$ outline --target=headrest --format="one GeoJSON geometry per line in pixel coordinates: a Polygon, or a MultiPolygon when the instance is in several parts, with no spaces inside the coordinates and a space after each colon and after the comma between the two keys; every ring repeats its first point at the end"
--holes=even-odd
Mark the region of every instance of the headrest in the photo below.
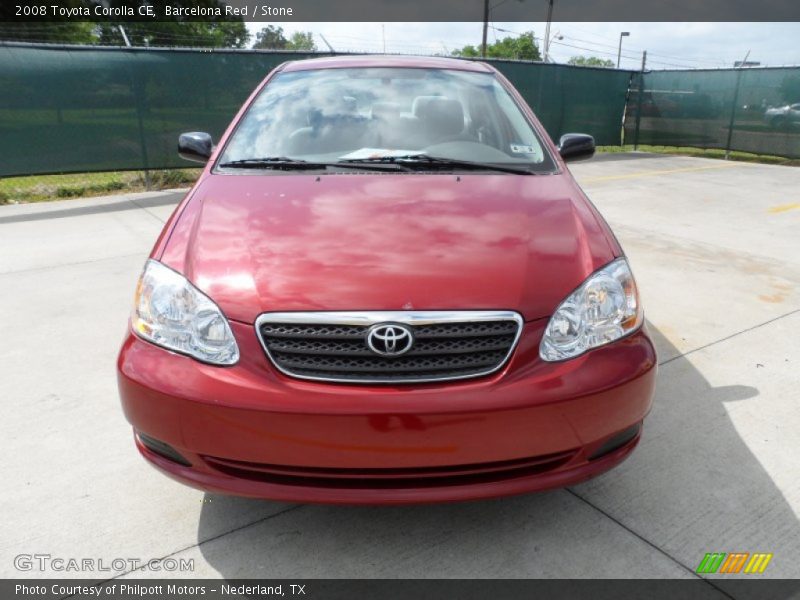
{"type": "Polygon", "coordinates": [[[425,127],[431,129],[437,133],[447,135],[455,135],[461,133],[464,127],[464,112],[460,101],[434,96],[422,96],[416,98],[414,102],[414,115],[425,122],[425,127]]]}
{"type": "Polygon", "coordinates": [[[412,106],[412,114],[416,117],[421,118],[419,113],[424,111],[426,106],[433,100],[442,99],[444,96],[419,96],[414,99],[412,106]]]}

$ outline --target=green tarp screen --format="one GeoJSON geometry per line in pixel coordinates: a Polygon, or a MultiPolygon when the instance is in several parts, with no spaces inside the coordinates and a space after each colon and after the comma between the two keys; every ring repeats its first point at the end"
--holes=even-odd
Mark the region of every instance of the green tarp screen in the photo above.
{"type": "MultiPolygon", "coordinates": [[[[217,140],[246,98],[271,69],[284,61],[306,58],[305,54],[238,51],[165,50],[58,47],[35,47],[9,44],[0,46],[0,176],[46,173],[181,167],[192,166],[176,155],[177,136],[184,131],[209,131],[217,140]]],[[[599,144],[619,144],[623,112],[630,72],[506,61],[493,62],[510,79],[536,111],[551,136],[557,139],[562,133],[575,131],[593,134],[599,144]]]]}
{"type": "Polygon", "coordinates": [[[800,68],[744,68],[724,70],[657,71],[645,73],[643,92],[640,99],[638,91],[639,74],[635,75],[626,113],[625,143],[637,142],[636,117],[641,106],[638,133],[638,144],[728,149],[796,158],[800,157],[800,68]]]}

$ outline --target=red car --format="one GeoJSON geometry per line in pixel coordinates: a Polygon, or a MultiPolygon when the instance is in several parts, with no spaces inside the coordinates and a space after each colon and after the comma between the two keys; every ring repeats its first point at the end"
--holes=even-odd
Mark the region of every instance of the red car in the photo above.
{"type": "Polygon", "coordinates": [[[167,222],[138,283],[130,328],[118,359],[119,391],[140,453],[165,474],[202,490],[285,501],[345,503],[412,503],[476,499],[565,487],[598,475],[623,461],[636,446],[655,391],[656,355],[645,328],[636,284],[618,242],[564,165],[567,160],[591,157],[595,141],[588,135],[566,134],[556,148],[523,99],[503,76],[487,64],[442,58],[336,57],[286,63],[275,69],[250,97],[216,147],[208,134],[188,133],[179,138],[180,155],[207,163],[201,177],[167,222]]]}

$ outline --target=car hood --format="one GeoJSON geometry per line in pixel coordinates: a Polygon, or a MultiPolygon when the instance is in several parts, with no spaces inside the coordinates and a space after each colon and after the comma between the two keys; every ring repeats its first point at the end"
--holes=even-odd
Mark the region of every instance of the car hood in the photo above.
{"type": "Polygon", "coordinates": [[[505,175],[379,174],[247,174],[239,175],[209,175],[200,182],[175,223],[160,259],[186,276],[217,303],[229,318],[251,324],[262,311],[493,309],[517,310],[527,321],[550,315],[560,302],[592,272],[620,253],[605,225],[569,174],[522,176],[505,175]]]}

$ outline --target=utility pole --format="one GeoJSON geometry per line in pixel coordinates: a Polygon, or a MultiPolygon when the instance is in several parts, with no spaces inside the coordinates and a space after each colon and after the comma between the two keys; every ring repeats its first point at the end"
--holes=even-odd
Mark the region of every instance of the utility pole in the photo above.
{"type": "Polygon", "coordinates": [[[548,0],[548,7],[546,29],[545,34],[544,45],[544,56],[543,60],[546,64],[549,60],[550,32],[553,11],[554,5],[554,0],[548,0]]]}
{"type": "Polygon", "coordinates": [[[484,8],[483,31],[482,37],[481,56],[482,58],[486,58],[487,46],[487,41],[489,18],[489,0],[484,0],[484,8]]]}
{"type": "Polygon", "coordinates": [[[616,66],[618,70],[620,67],[621,55],[622,41],[623,37],[627,37],[631,35],[630,34],[629,32],[622,32],[621,31],[620,36],[618,53],[617,64],[616,66]]]}

